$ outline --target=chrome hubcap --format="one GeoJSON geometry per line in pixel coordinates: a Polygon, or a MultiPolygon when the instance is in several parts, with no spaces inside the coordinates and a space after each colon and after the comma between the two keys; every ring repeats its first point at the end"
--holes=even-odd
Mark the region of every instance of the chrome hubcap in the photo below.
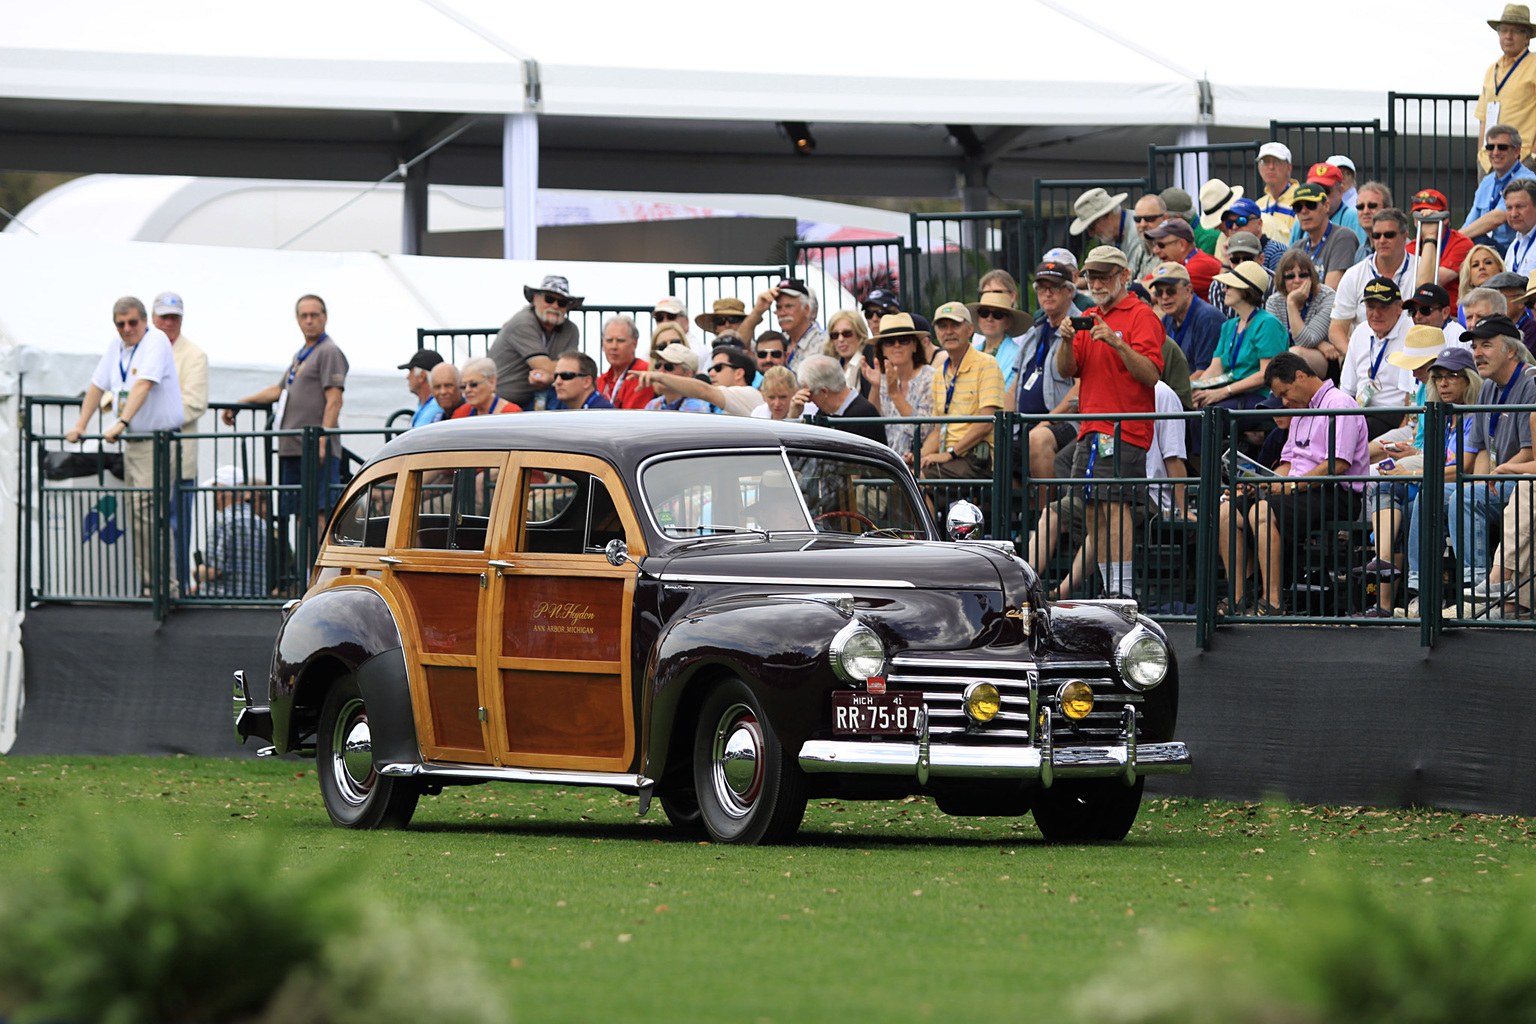
{"type": "Polygon", "coordinates": [[[722,716],[715,732],[711,765],[711,779],[717,802],[726,813],[735,818],[744,817],[751,811],[761,792],[763,772],[762,758],[763,748],[762,728],[751,708],[737,703],[727,709],[722,716]]]}
{"type": "Polygon", "coordinates": [[[377,780],[373,767],[371,748],[371,735],[366,709],[361,699],[354,698],[345,704],[337,718],[331,745],[331,769],[336,788],[343,800],[354,806],[362,804],[372,792],[377,780]]]}

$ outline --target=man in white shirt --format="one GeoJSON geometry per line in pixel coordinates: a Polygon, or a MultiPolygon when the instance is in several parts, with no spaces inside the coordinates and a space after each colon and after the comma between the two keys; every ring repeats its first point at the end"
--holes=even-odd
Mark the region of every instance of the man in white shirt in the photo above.
{"type": "Polygon", "coordinates": [[[1356,328],[1364,319],[1362,300],[1366,285],[1377,277],[1389,278],[1398,289],[1399,297],[1406,290],[1411,291],[1417,284],[1417,259],[1406,251],[1407,243],[1412,240],[1412,220],[1399,209],[1388,207],[1375,212],[1370,235],[1375,251],[1374,255],[1356,264],[1346,272],[1337,289],[1331,315],[1329,342],[1343,355],[1356,328]]]}
{"type": "Polygon", "coordinates": [[[720,411],[730,415],[751,416],[754,409],[765,404],[762,395],[750,385],[757,372],[757,362],[745,349],[732,344],[715,346],[707,370],[711,382],[706,383],[691,375],[664,372],[659,370],[630,371],[641,385],[668,389],[689,398],[701,399],[710,403],[720,411]]]}
{"type": "Polygon", "coordinates": [[[1405,338],[1414,321],[1404,311],[1401,295],[1395,283],[1387,277],[1376,277],[1365,286],[1363,301],[1367,321],[1355,330],[1341,368],[1339,389],[1354,398],[1366,413],[1368,436],[1372,439],[1402,424],[1402,407],[1410,403],[1417,387],[1411,372],[1387,360],[1391,353],[1404,351],[1405,338]]]}
{"type": "MultiPolygon", "coordinates": [[[[120,337],[106,351],[93,372],[77,424],[65,434],[70,444],[78,442],[98,411],[107,408],[117,417],[103,432],[103,441],[116,444],[130,430],[136,435],[148,435],[161,430],[180,430],[184,421],[184,408],[171,343],[162,331],[150,325],[147,311],[141,301],[131,296],[118,299],[113,308],[113,321],[120,337]]],[[[149,596],[152,579],[150,561],[152,521],[148,497],[141,491],[130,491],[124,501],[135,529],[134,557],[143,587],[142,596],[149,596]]],[[[154,484],[154,448],[152,438],[137,436],[124,441],[124,477],[127,487],[150,489],[154,484]]]]}
{"type": "Polygon", "coordinates": [[[1536,179],[1519,178],[1509,183],[1504,192],[1505,208],[1507,215],[1506,223],[1516,233],[1504,256],[1505,270],[1529,278],[1536,269],[1536,179]]]}

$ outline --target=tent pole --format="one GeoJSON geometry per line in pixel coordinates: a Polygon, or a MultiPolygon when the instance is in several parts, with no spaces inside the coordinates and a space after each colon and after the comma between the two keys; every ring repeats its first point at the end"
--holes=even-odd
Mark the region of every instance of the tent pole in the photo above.
{"type": "Polygon", "coordinates": [[[537,258],[537,198],[539,163],[539,136],[537,114],[530,111],[505,116],[503,150],[504,259],[533,260],[537,258]]]}
{"type": "Polygon", "coordinates": [[[424,160],[405,172],[404,178],[401,253],[407,255],[422,255],[423,244],[428,228],[428,189],[429,183],[428,160],[424,160]]]}

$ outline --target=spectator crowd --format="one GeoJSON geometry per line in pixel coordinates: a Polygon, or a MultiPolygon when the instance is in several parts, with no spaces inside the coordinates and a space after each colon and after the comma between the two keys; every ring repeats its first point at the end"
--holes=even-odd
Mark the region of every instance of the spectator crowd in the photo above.
{"type": "MultiPolygon", "coordinates": [[[[994,413],[1026,414],[1016,475],[1033,482],[1027,553],[1060,596],[1090,588],[1111,596],[1135,596],[1134,541],[1150,518],[1189,523],[1197,514],[1188,483],[1210,438],[1190,412],[1228,409],[1232,433],[1220,440],[1244,458],[1218,502],[1226,614],[1289,614],[1290,555],[1306,537],[1350,521],[1367,524],[1371,556],[1358,569],[1379,600],[1360,615],[1410,614],[1422,571],[1419,487],[1426,457],[1444,461],[1449,549],[1480,615],[1497,616],[1531,610],[1532,503],[1536,496],[1531,414],[1496,409],[1536,404],[1536,286],[1536,175],[1527,165],[1536,131],[1536,62],[1526,62],[1533,26],[1527,8],[1513,4],[1492,20],[1502,54],[1488,69],[1478,104],[1480,184],[1458,228],[1446,195],[1426,186],[1399,201],[1383,182],[1362,180],[1347,154],[1299,167],[1285,143],[1267,142],[1256,154],[1257,196],[1219,179],[1137,197],[1093,187],[1075,198],[1069,234],[1083,239],[1083,258],[1062,247],[1040,253],[1024,286],[1004,269],[980,277],[978,300],[913,311],[888,289],[870,288],[859,306],[823,313],[815,288],[789,277],[751,297],[724,297],[693,317],[677,295],[657,300],[648,325],[618,314],[601,323],[601,365],[584,351],[572,312],[585,304],[563,275],[523,286],[524,305],[506,321],[483,354],[456,366],[424,348],[400,365],[415,401],[410,428],[483,415],[618,409],[790,419],[806,417],[892,447],[920,477],[936,481],[993,481],[994,413]],[[1424,417],[1405,411],[1430,402],[1495,409],[1446,415],[1447,436],[1426,438],[1424,417]],[[929,417],[978,417],[976,422],[920,423],[929,417]]],[[[103,438],[123,442],[127,486],[147,489],[153,473],[152,431],[193,431],[208,405],[207,357],[182,333],[183,300],[167,291],[150,305],[125,297],[112,310],[118,335],[93,372],[72,441],[102,409],[114,417],[103,438]]],[[[261,596],[264,556],[242,541],[270,513],[239,469],[225,465],[200,485],[217,493],[206,558],[188,556],[197,442],[183,440],[169,516],[177,538],[177,587],[226,596],[261,596]]],[[[349,368],[319,295],[304,295],[294,307],[302,342],[278,380],[241,402],[275,407],[277,429],[337,428],[349,368]]],[[[279,517],[297,514],[301,439],[284,435],[279,446],[279,517]]],[[[340,479],[339,443],[322,435],[320,481],[330,497],[340,479]]],[[[142,493],[131,500],[127,520],[145,536],[151,512],[142,493]]]]}

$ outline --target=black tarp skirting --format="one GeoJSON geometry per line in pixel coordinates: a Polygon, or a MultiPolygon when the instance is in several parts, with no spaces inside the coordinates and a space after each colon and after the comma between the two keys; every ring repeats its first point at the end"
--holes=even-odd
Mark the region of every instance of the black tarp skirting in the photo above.
{"type": "MultiPolygon", "coordinates": [[[[1221,629],[1208,653],[1194,649],[1192,626],[1170,626],[1181,667],[1180,738],[1189,744],[1197,766],[1190,776],[1149,779],[1148,793],[1255,801],[1271,794],[1310,803],[1435,807],[1492,813],[1536,814],[1536,635],[1520,629],[1447,632],[1433,651],[1419,647],[1417,627],[1253,626],[1221,629]]],[[[242,669],[264,687],[280,612],[272,609],[196,609],[177,611],[157,626],[146,609],[59,605],[29,610],[23,626],[27,701],[13,755],[187,754],[250,757],[233,736],[230,695],[233,670],[242,669]]]]}

